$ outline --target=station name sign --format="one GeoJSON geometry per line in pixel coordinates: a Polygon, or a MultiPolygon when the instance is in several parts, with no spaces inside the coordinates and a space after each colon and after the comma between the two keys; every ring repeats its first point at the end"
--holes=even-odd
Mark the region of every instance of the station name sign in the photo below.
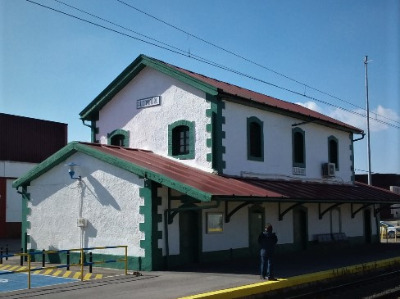
{"type": "Polygon", "coordinates": [[[153,96],[155,97],[151,97],[137,100],[137,109],[140,109],[149,107],[156,106],[161,104],[161,96],[153,96]]]}

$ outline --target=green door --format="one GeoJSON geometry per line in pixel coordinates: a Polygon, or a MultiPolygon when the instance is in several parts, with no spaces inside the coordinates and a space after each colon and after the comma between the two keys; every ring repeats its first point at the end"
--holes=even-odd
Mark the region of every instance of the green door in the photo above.
{"type": "Polygon", "coordinates": [[[365,211],[364,209],[364,229],[365,243],[370,244],[372,239],[372,235],[371,218],[371,214],[370,210],[366,209],[365,211]]]}
{"type": "Polygon", "coordinates": [[[307,222],[307,213],[306,209],[298,208],[293,210],[293,221],[294,229],[293,227],[294,239],[294,247],[298,250],[303,250],[307,248],[308,239],[307,222]]]}
{"type": "Polygon", "coordinates": [[[255,256],[259,255],[259,250],[258,237],[263,230],[264,228],[264,212],[260,210],[258,210],[250,209],[249,216],[249,248],[251,256],[255,256]]]}
{"type": "Polygon", "coordinates": [[[199,260],[199,232],[198,213],[193,211],[179,212],[180,237],[180,264],[184,264],[197,263],[199,260]]]}

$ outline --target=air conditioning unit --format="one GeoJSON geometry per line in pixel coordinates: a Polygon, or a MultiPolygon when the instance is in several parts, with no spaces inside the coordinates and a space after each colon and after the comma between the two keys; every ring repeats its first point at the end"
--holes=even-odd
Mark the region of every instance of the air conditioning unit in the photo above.
{"type": "Polygon", "coordinates": [[[400,186],[390,186],[390,191],[394,192],[395,193],[400,194],[400,186]]]}
{"type": "Polygon", "coordinates": [[[322,166],[322,173],[324,177],[334,177],[335,175],[335,163],[323,163],[322,166]]]}
{"type": "Polygon", "coordinates": [[[87,219],[83,218],[78,218],[77,221],[77,227],[86,227],[87,225],[87,219]]]}

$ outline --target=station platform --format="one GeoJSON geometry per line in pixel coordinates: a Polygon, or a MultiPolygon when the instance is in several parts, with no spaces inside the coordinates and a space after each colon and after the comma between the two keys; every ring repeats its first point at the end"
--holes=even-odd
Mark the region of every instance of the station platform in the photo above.
{"type": "Polygon", "coordinates": [[[192,298],[240,298],[264,293],[285,288],[289,288],[330,278],[336,275],[350,274],[391,265],[400,265],[400,241],[343,248],[335,250],[316,252],[306,251],[294,254],[276,254],[276,276],[279,281],[265,281],[259,279],[259,258],[236,260],[209,264],[191,265],[167,271],[140,272],[141,276],[131,275],[122,275],[122,271],[109,269],[115,275],[110,275],[102,279],[62,284],[41,288],[5,293],[0,293],[0,297],[5,296],[9,298],[23,298],[34,292],[35,297],[44,298],[69,298],[73,296],[83,296],[87,298],[192,298]]]}

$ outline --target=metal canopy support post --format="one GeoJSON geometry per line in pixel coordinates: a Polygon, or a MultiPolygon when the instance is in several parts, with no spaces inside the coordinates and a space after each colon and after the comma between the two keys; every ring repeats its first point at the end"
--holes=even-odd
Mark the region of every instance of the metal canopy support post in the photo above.
{"type": "Polygon", "coordinates": [[[283,220],[283,216],[291,210],[298,206],[300,206],[304,203],[296,203],[291,206],[282,212],[281,211],[281,202],[278,202],[279,212],[279,221],[282,221],[283,220]]]}
{"type": "Polygon", "coordinates": [[[343,203],[337,203],[332,205],[322,212],[321,211],[321,203],[318,204],[319,208],[319,219],[322,219],[323,215],[325,214],[336,207],[342,204],[343,203]]]}
{"type": "Polygon", "coordinates": [[[168,197],[168,209],[165,210],[165,216],[167,224],[172,224],[173,222],[174,217],[179,213],[185,211],[196,211],[208,209],[217,208],[220,206],[220,199],[216,199],[215,203],[213,204],[208,205],[204,206],[197,206],[194,202],[192,203],[185,203],[179,207],[177,208],[171,208],[170,200],[171,200],[169,196],[168,197]]]}
{"type": "Polygon", "coordinates": [[[225,201],[225,223],[229,223],[230,221],[230,219],[233,215],[234,214],[242,208],[254,202],[243,202],[243,203],[239,205],[230,212],[228,214],[228,201],[225,201]]]}
{"type": "Polygon", "coordinates": [[[357,213],[369,206],[374,205],[372,204],[364,204],[359,208],[355,210],[353,209],[353,205],[355,204],[351,203],[351,218],[354,218],[357,213]]]}

